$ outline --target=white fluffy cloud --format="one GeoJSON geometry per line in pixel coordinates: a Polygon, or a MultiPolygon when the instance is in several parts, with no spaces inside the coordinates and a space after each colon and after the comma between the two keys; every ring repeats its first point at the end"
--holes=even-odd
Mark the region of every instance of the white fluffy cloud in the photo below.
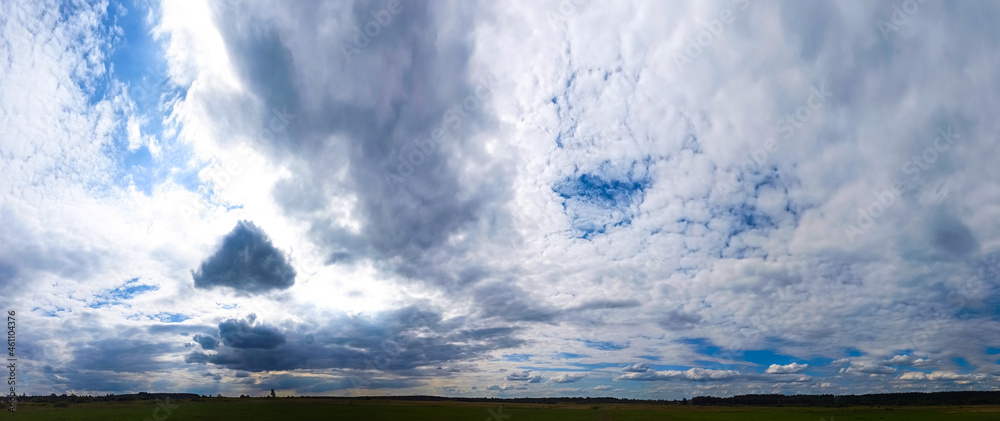
{"type": "Polygon", "coordinates": [[[806,370],[810,366],[807,364],[790,363],[786,365],[772,364],[765,370],[766,373],[771,374],[786,374],[799,373],[806,370]]]}

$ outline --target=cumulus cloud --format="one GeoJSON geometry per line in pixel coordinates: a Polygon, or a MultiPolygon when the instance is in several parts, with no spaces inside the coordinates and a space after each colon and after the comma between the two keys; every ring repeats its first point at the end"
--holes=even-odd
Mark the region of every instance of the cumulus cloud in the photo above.
{"type": "Polygon", "coordinates": [[[287,261],[286,256],[272,244],[270,238],[252,222],[243,220],[238,222],[234,229],[223,237],[222,242],[218,250],[201,264],[200,268],[192,272],[195,288],[228,287],[240,294],[254,294],[277,289],[287,289],[294,284],[296,271],[287,261]]]}
{"type": "Polygon", "coordinates": [[[673,380],[694,381],[717,381],[733,379],[739,377],[741,373],[734,370],[719,370],[696,368],[692,368],[684,371],[673,370],[663,371],[649,371],[638,373],[630,373],[616,377],[620,380],[653,381],[673,380]]]}
{"type": "Polygon", "coordinates": [[[530,383],[539,383],[544,378],[540,375],[531,376],[531,370],[525,370],[527,371],[514,372],[506,376],[506,380],[511,381],[522,381],[530,383]]]}
{"type": "Polygon", "coordinates": [[[549,380],[550,383],[573,383],[585,377],[587,377],[587,373],[580,372],[578,373],[565,373],[551,377],[549,380]]]}
{"type": "Polygon", "coordinates": [[[198,334],[193,337],[194,341],[201,345],[202,348],[206,350],[214,350],[217,346],[219,342],[215,337],[210,336],[206,335],[198,334]]]}
{"type": "Polygon", "coordinates": [[[792,363],[785,365],[772,364],[767,368],[765,372],[769,374],[784,374],[799,373],[807,369],[810,366],[807,364],[792,363]]]}
{"type": "Polygon", "coordinates": [[[989,376],[983,373],[967,374],[963,374],[945,371],[934,371],[930,373],[926,373],[914,371],[907,371],[898,378],[901,380],[906,380],[915,381],[920,380],[943,381],[952,381],[963,382],[987,379],[989,376]]]}
{"type": "Polygon", "coordinates": [[[934,362],[925,358],[920,358],[910,355],[896,355],[891,358],[880,362],[884,365],[891,366],[904,366],[921,367],[930,365],[934,362]]]}
{"type": "Polygon", "coordinates": [[[224,344],[229,347],[244,349],[273,349],[286,342],[285,336],[276,328],[261,324],[254,324],[257,315],[252,314],[245,319],[229,319],[219,324],[219,334],[224,344]]]}
{"type": "Polygon", "coordinates": [[[881,375],[892,374],[896,371],[894,368],[885,366],[884,365],[864,363],[859,363],[857,364],[853,364],[845,369],[841,369],[843,372],[857,374],[881,375]]]}
{"type": "MultiPolygon", "coordinates": [[[[227,319],[218,325],[218,336],[222,338],[221,345],[214,354],[194,350],[185,356],[185,362],[193,364],[209,364],[236,370],[252,372],[304,369],[340,369],[347,373],[362,372],[376,368],[393,372],[407,373],[418,377],[446,375],[439,369],[442,365],[479,357],[493,350],[517,347],[525,342],[515,337],[517,330],[512,328],[463,328],[460,320],[442,320],[440,313],[424,307],[411,306],[378,314],[371,318],[333,313],[323,315],[321,325],[297,323],[281,328],[256,322],[256,315],[251,315],[243,319],[227,319]],[[314,341],[303,341],[310,334],[314,341]]],[[[528,371],[511,374],[513,380],[535,383],[541,382],[541,376],[533,376],[528,371]]],[[[364,383],[370,385],[372,380],[366,379],[364,383]]]]}
{"type": "Polygon", "coordinates": [[[650,370],[650,366],[646,363],[637,363],[626,367],[622,370],[630,372],[645,372],[650,370]]]}

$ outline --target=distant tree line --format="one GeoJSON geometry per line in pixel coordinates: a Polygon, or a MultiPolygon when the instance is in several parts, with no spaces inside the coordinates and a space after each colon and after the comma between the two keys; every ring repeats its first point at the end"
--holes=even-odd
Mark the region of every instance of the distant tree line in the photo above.
{"type": "Polygon", "coordinates": [[[762,395],[743,395],[725,398],[701,396],[690,399],[690,404],[695,405],[720,406],[742,405],[749,406],[816,406],[827,407],[850,406],[907,406],[972,405],[1000,404],[1000,392],[980,391],[956,391],[952,392],[867,394],[863,395],[782,395],[778,394],[762,395]]]}
{"type": "Polygon", "coordinates": [[[52,394],[48,395],[28,396],[23,396],[18,398],[18,402],[59,403],[79,403],[109,401],[133,401],[171,399],[169,400],[196,399],[203,397],[201,395],[189,393],[154,393],[140,392],[135,394],[122,394],[120,395],[110,394],[99,396],[78,396],[74,394],[68,395],[64,394],[60,395],[52,394]]]}
{"type": "Polygon", "coordinates": [[[808,406],[829,407],[852,406],[902,406],[973,405],[1000,405],[1000,391],[959,391],[957,392],[901,393],[853,395],[783,395],[777,394],[755,395],[742,395],[725,398],[701,396],[690,399],[674,400],[657,400],[625,399],[609,397],[484,398],[456,398],[433,396],[388,396],[341,398],[346,399],[378,400],[421,401],[500,402],[544,404],[630,404],[634,403],[647,404],[677,405],[754,406],[808,406]]]}
{"type": "MultiPolygon", "coordinates": [[[[429,401],[529,403],[538,404],[636,404],[727,406],[804,406],[827,407],[860,406],[917,406],[1000,405],[1000,391],[957,391],[952,392],[867,394],[863,395],[784,395],[776,394],[754,395],[742,395],[724,398],[705,396],[679,400],[650,400],[604,397],[488,398],[459,398],[432,396],[387,396],[353,397],[305,396],[299,398],[319,399],[429,401]]],[[[223,398],[222,395],[211,396],[188,393],[151,393],[141,392],[134,394],[92,396],[62,395],[20,396],[17,401],[62,404],[107,401],[135,401],[168,399],[172,401],[223,398]]],[[[273,390],[268,399],[276,396],[273,390]]],[[[241,395],[242,398],[252,398],[247,395],[241,395]]]]}

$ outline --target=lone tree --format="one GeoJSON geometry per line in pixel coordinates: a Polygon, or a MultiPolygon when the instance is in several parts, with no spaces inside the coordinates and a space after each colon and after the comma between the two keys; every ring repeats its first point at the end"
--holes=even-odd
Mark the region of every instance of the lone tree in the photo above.
{"type": "Polygon", "coordinates": [[[274,390],[272,387],[270,397],[272,398],[276,398],[276,395],[274,390]]]}

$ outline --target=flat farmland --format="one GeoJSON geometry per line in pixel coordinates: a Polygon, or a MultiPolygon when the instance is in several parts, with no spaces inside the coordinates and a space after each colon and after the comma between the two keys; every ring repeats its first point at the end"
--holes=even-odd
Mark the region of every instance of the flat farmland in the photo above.
{"type": "Polygon", "coordinates": [[[169,401],[164,406],[152,401],[102,402],[72,404],[61,407],[46,403],[20,403],[15,414],[4,410],[0,419],[32,421],[37,420],[109,421],[238,420],[242,421],[269,420],[473,420],[481,421],[584,420],[590,421],[639,420],[683,420],[716,421],[735,420],[748,421],[761,420],[865,421],[922,420],[1000,420],[1000,406],[989,405],[953,407],[948,406],[876,408],[862,407],[837,408],[799,407],[682,406],[677,405],[621,404],[594,405],[574,404],[531,404],[496,402],[429,402],[370,399],[284,398],[271,399],[207,398],[209,399],[169,401]]]}

